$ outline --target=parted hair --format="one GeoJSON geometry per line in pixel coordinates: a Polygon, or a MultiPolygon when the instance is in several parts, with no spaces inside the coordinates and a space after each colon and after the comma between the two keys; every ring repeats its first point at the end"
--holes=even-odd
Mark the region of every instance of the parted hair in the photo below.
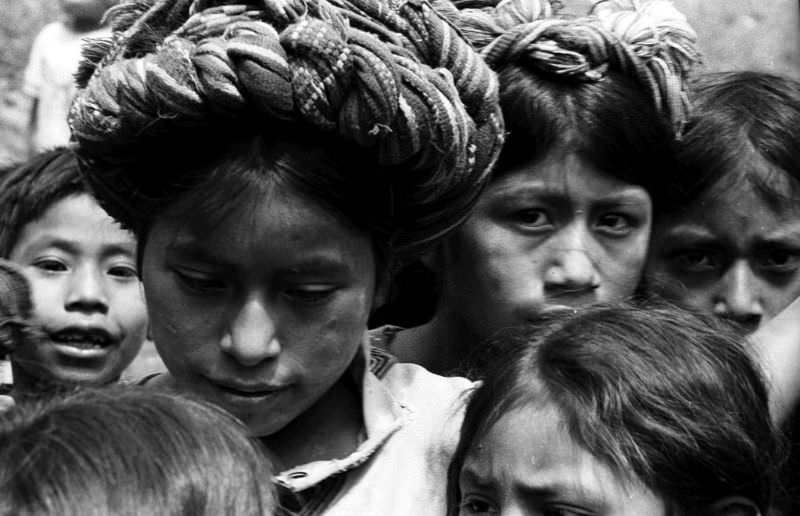
{"type": "MultiPolygon", "coordinates": [[[[382,233],[390,235],[392,249],[411,251],[437,238],[466,218],[502,145],[504,130],[498,103],[496,77],[454,27],[430,3],[417,0],[263,0],[248,3],[219,0],[128,0],[110,12],[113,36],[88,48],[78,78],[80,89],[69,118],[85,173],[102,204],[115,217],[141,234],[160,211],[203,179],[202,163],[216,162],[228,145],[240,139],[268,141],[270,147],[280,147],[287,132],[290,147],[320,147],[337,175],[353,168],[373,175],[372,190],[348,202],[357,203],[368,193],[387,200],[392,215],[382,233]]],[[[332,187],[323,168],[302,178],[317,191],[332,187]]],[[[352,187],[359,179],[335,183],[338,188],[352,187]]],[[[351,197],[345,189],[338,197],[351,197]]]]}
{"type": "Polygon", "coordinates": [[[544,0],[455,0],[460,7],[459,25],[499,76],[501,103],[509,135],[494,173],[496,178],[519,166],[536,162],[555,150],[569,150],[611,176],[645,188],[658,206],[664,188],[669,184],[673,140],[679,136],[688,117],[687,79],[690,70],[699,60],[695,34],[683,15],[666,0],[608,0],[596,2],[592,11],[584,16],[559,15],[559,2],[544,0]]]}
{"type": "Polygon", "coordinates": [[[689,206],[717,186],[740,187],[740,179],[748,182],[771,204],[796,206],[800,193],[800,85],[796,79],[763,72],[749,71],[704,73],[692,81],[690,91],[692,115],[683,138],[676,148],[675,201],[677,208],[689,206]],[[775,173],[782,175],[781,180],[752,173],[750,167],[754,156],[767,162],[775,173]]]}
{"type": "Polygon", "coordinates": [[[481,384],[469,401],[459,443],[449,473],[450,514],[456,514],[460,495],[457,479],[466,457],[503,414],[520,407],[546,403],[555,406],[572,440],[623,477],[638,479],[674,509],[676,516],[707,514],[714,503],[730,495],[748,498],[766,515],[774,491],[781,446],[768,411],[768,393],[760,372],[735,334],[715,318],[664,306],[636,307],[622,305],[593,307],[575,314],[547,315],[533,327],[513,329],[497,336],[484,352],[492,357],[481,384]]]}
{"type": "Polygon", "coordinates": [[[102,389],[87,389],[42,402],[20,403],[0,415],[0,516],[130,516],[147,514],[154,516],[205,515],[258,516],[275,514],[276,504],[271,481],[271,467],[259,444],[248,437],[244,426],[224,411],[206,403],[142,387],[119,385],[102,389]]]}
{"type": "Polygon", "coordinates": [[[75,154],[67,148],[58,148],[40,153],[25,162],[10,165],[0,173],[0,207],[4,215],[0,218],[0,258],[8,258],[25,226],[41,217],[53,204],[71,195],[88,192],[88,188],[82,179],[75,154]]]}

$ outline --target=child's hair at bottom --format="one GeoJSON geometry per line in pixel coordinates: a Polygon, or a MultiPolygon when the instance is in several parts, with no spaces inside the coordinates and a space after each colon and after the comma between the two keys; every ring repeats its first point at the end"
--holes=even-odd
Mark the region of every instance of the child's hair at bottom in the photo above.
{"type": "Polygon", "coordinates": [[[82,180],[75,154],[67,148],[58,148],[38,154],[27,161],[7,167],[0,171],[0,206],[4,215],[0,218],[0,257],[8,258],[24,226],[37,219],[53,204],[70,195],[88,192],[88,187],[82,180]]]}
{"type": "Polygon", "coordinates": [[[199,515],[215,516],[225,514],[262,516],[274,513],[276,502],[271,484],[272,470],[259,444],[248,437],[244,426],[231,416],[214,406],[170,393],[132,386],[115,386],[102,389],[86,389],[51,401],[17,405],[0,416],[0,516],[59,515],[63,516],[199,515]]]}
{"type": "Polygon", "coordinates": [[[713,503],[731,495],[745,497],[766,514],[775,484],[780,443],[769,416],[767,391],[761,375],[738,338],[716,320],[668,307],[639,308],[624,306],[591,308],[571,317],[563,314],[544,317],[536,327],[516,329],[501,333],[488,346],[497,358],[490,363],[482,385],[474,392],[467,409],[459,443],[449,472],[449,514],[457,514],[461,496],[457,480],[467,454],[505,413],[531,403],[549,403],[557,409],[573,441],[624,477],[635,476],[679,515],[705,514],[713,503]]]}

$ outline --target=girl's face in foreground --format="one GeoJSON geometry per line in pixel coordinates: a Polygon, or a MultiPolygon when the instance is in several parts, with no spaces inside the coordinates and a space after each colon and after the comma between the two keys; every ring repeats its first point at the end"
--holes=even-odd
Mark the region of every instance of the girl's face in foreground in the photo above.
{"type": "Polygon", "coordinates": [[[277,187],[268,194],[240,206],[213,227],[198,216],[187,215],[157,219],[150,231],[143,258],[143,282],[152,320],[151,329],[158,351],[178,386],[226,409],[244,421],[255,435],[264,436],[276,433],[312,405],[340,379],[360,347],[372,301],[375,281],[375,263],[369,236],[341,223],[332,213],[285,188],[277,187]]]}
{"type": "Polygon", "coordinates": [[[38,375],[33,367],[44,369],[47,375],[61,382],[103,384],[116,380],[137,354],[146,337],[147,321],[145,305],[135,267],[135,240],[131,233],[122,229],[88,194],[77,194],[57,201],[37,219],[24,227],[10,254],[10,259],[22,265],[31,284],[35,320],[48,336],[40,345],[20,349],[15,355],[15,361],[25,370],[38,375]]]}
{"type": "MultiPolygon", "coordinates": [[[[647,272],[649,288],[660,294],[686,306],[728,318],[742,325],[746,331],[753,331],[778,313],[800,294],[800,206],[786,200],[771,206],[753,186],[745,182],[725,187],[701,200],[684,212],[670,217],[655,227],[647,272]]],[[[769,187],[790,193],[790,185],[776,184],[774,175],[769,187]]]]}
{"type": "Polygon", "coordinates": [[[476,334],[485,336],[503,327],[523,323],[545,309],[558,306],[578,307],[597,302],[621,300],[632,294],[638,282],[645,261],[651,222],[651,200],[643,188],[623,182],[605,174],[573,154],[559,153],[510,171],[492,183],[482,195],[472,216],[445,244],[442,264],[443,288],[440,309],[448,310],[476,334]]]}
{"type": "Polygon", "coordinates": [[[512,410],[495,423],[481,440],[474,443],[466,458],[460,474],[459,483],[461,495],[459,516],[491,515],[520,516],[653,516],[667,515],[665,505],[659,497],[639,482],[621,477],[570,438],[557,410],[550,405],[540,406],[529,405],[512,410]]]}

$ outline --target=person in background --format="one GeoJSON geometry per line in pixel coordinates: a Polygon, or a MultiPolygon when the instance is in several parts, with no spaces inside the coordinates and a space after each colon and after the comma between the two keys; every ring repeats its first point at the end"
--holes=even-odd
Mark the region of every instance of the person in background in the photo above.
{"type": "Polygon", "coordinates": [[[672,307],[595,306],[576,313],[547,315],[535,327],[503,331],[488,345],[495,352],[482,384],[470,398],[458,448],[449,472],[450,516],[584,514],[598,516],[766,516],[777,489],[777,470],[782,452],[782,442],[771,421],[766,387],[741,338],[713,317],[703,317],[672,307]]]}
{"type": "Polygon", "coordinates": [[[800,419],[795,412],[800,384],[800,329],[793,301],[800,295],[800,111],[800,81],[757,71],[707,73],[695,79],[690,90],[693,112],[682,140],[678,142],[674,194],[679,202],[656,218],[645,278],[646,290],[686,307],[710,313],[731,322],[743,333],[750,334],[774,387],[773,405],[776,419],[792,426],[793,454],[786,470],[793,480],[786,483],[790,494],[781,505],[786,515],[800,512],[800,453],[800,419]]]}
{"type": "Polygon", "coordinates": [[[11,393],[15,398],[43,395],[79,384],[106,384],[115,382],[137,354],[146,338],[147,315],[135,264],[136,242],[132,233],[122,228],[103,210],[89,193],[80,175],[76,158],[72,151],[61,148],[42,153],[8,171],[0,180],[0,205],[4,213],[0,220],[0,256],[17,264],[29,280],[32,304],[31,323],[41,331],[43,337],[31,345],[18,345],[11,355],[14,384],[11,393]]]}
{"type": "Polygon", "coordinates": [[[64,19],[47,24],[35,38],[24,74],[23,91],[30,99],[31,105],[27,129],[28,151],[31,156],[38,152],[67,144],[70,136],[67,120],[68,110],[75,92],[74,79],[81,56],[81,46],[85,39],[107,36],[110,32],[102,24],[103,15],[116,0],[58,0],[64,19]]]}
{"type": "Polygon", "coordinates": [[[174,394],[136,387],[119,385],[105,388],[89,388],[45,401],[21,402],[0,416],[0,516],[133,516],[137,515],[160,516],[190,515],[197,516],[270,516],[278,514],[276,496],[270,481],[272,469],[258,441],[248,437],[245,426],[227,413],[214,406],[174,394]]]}
{"type": "Polygon", "coordinates": [[[602,2],[591,16],[555,17],[549,2],[538,0],[508,0],[469,6],[459,12],[459,26],[499,76],[501,105],[509,134],[496,167],[470,218],[423,259],[436,274],[439,291],[434,317],[424,325],[400,331],[378,330],[385,347],[404,361],[414,362],[440,373],[454,371],[486,339],[500,329],[525,322],[550,309],[567,306],[579,309],[592,303],[624,300],[634,295],[645,264],[653,216],[662,208],[663,195],[671,177],[672,141],[688,116],[684,86],[688,71],[697,59],[694,32],[681,14],[666,0],[602,2]]]}

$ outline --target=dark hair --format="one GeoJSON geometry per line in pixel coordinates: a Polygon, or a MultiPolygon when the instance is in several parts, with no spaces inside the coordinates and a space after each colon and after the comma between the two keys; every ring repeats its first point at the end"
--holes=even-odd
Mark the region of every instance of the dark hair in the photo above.
{"type": "Polygon", "coordinates": [[[82,182],[76,157],[70,149],[58,148],[53,150],[42,152],[25,162],[11,166],[4,172],[0,174],[0,205],[4,213],[0,220],[0,258],[8,258],[24,226],[36,220],[55,203],[71,195],[88,192],[88,187],[82,182]]]}
{"type": "Polygon", "coordinates": [[[17,405],[0,416],[0,515],[131,516],[142,514],[155,515],[253,515],[272,514],[276,504],[271,482],[271,468],[258,442],[249,438],[243,425],[225,412],[211,405],[174,394],[137,387],[114,386],[103,389],[87,389],[51,401],[17,405]]]}
{"type": "Polygon", "coordinates": [[[671,166],[673,133],[666,119],[658,113],[649,96],[634,80],[620,73],[610,72],[600,81],[590,82],[544,73],[522,62],[509,65],[499,70],[501,104],[509,134],[492,177],[501,177],[511,169],[543,159],[555,151],[570,151],[607,174],[624,182],[641,186],[647,191],[656,207],[660,207],[662,195],[671,166]]]}
{"type": "Polygon", "coordinates": [[[735,494],[752,500],[766,515],[775,482],[779,450],[778,438],[769,416],[767,392],[760,373],[737,337],[715,319],[668,307],[599,306],[571,316],[544,316],[537,328],[520,328],[501,334],[486,349],[497,356],[468,404],[459,444],[449,471],[449,499],[452,512],[461,497],[457,481],[467,453],[506,412],[536,401],[552,403],[558,409],[572,440],[620,474],[636,478],[684,515],[705,513],[714,502],[735,494]]]}
{"type": "Polygon", "coordinates": [[[691,84],[690,95],[693,110],[683,138],[678,144],[676,151],[675,195],[677,208],[687,207],[716,187],[736,188],[743,180],[753,186],[766,202],[774,207],[797,204],[800,191],[800,82],[787,77],[752,71],[710,73],[700,76],[691,84]],[[751,172],[754,161],[766,160],[772,170],[768,177],[751,172]],[[783,177],[776,180],[774,172],[783,177]]]}

